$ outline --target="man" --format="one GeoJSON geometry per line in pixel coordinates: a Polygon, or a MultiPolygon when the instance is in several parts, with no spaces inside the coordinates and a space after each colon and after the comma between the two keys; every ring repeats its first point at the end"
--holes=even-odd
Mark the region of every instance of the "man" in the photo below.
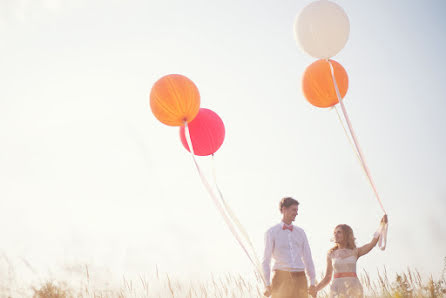
{"type": "Polygon", "coordinates": [[[308,297],[308,288],[305,270],[310,280],[310,292],[313,293],[315,281],[315,270],[308,241],[304,230],[292,224],[297,215],[299,202],[291,197],[285,197],[280,202],[279,209],[283,216],[282,222],[270,228],[265,235],[265,248],[263,262],[263,270],[267,285],[264,295],[268,297],[272,294],[272,298],[295,298],[308,297]],[[274,276],[270,284],[271,262],[271,256],[275,261],[273,268],[274,276]]]}

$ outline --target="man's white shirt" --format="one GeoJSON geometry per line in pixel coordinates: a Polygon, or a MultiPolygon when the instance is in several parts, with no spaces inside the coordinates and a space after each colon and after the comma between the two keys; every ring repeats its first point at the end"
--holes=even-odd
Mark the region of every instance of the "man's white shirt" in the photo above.
{"type": "Polygon", "coordinates": [[[279,270],[296,272],[305,270],[310,279],[310,284],[315,285],[315,271],[310,248],[306,235],[303,229],[294,225],[292,231],[282,228],[286,223],[282,222],[270,228],[265,234],[265,247],[264,256],[262,264],[263,268],[264,276],[268,286],[270,285],[271,263],[271,257],[275,260],[273,270],[279,270]]]}

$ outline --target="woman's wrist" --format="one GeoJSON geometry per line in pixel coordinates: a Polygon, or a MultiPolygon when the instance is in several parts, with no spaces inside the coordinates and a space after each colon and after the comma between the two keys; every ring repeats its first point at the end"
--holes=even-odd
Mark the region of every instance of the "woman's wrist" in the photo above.
{"type": "Polygon", "coordinates": [[[374,240],[375,239],[378,239],[379,238],[381,234],[380,231],[376,231],[373,235],[374,240]]]}

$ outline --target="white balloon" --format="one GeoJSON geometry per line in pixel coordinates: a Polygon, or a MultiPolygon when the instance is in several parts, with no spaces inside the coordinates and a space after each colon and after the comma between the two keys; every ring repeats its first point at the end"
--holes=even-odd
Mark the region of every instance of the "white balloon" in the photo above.
{"type": "Polygon", "coordinates": [[[345,45],[348,39],[350,29],[349,20],[343,9],[338,5],[327,0],[321,0],[309,4],[303,9],[296,19],[294,28],[297,41],[306,53],[316,58],[325,59],[335,56],[345,45]]]}

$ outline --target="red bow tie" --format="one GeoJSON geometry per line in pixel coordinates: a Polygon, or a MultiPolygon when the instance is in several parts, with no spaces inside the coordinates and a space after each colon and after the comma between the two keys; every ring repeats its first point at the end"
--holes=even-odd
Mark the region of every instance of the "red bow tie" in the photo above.
{"type": "Polygon", "coordinates": [[[292,225],[288,226],[284,224],[282,229],[284,230],[289,229],[287,230],[293,231],[293,226],[292,225]]]}

